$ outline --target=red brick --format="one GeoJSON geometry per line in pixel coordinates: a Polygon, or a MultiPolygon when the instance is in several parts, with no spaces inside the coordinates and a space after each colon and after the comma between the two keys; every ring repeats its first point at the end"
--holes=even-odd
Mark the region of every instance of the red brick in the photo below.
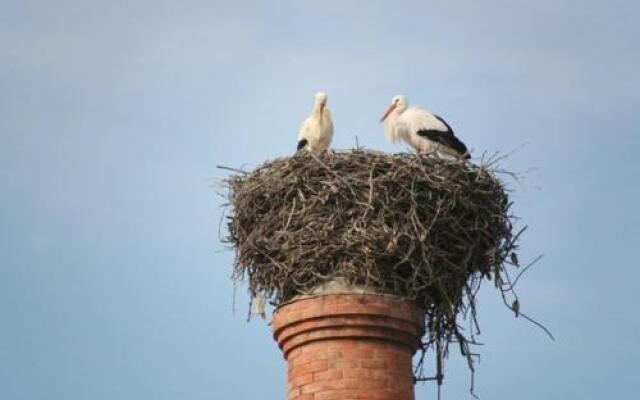
{"type": "Polygon", "coordinates": [[[342,391],[340,390],[330,390],[321,392],[315,394],[314,399],[315,400],[344,400],[345,398],[342,391]]]}
{"type": "Polygon", "coordinates": [[[322,350],[319,350],[311,352],[307,352],[298,356],[294,358],[289,357],[289,365],[297,366],[308,363],[312,361],[323,360],[328,359],[329,357],[327,352],[322,350]]]}
{"type": "Polygon", "coordinates": [[[355,359],[370,359],[374,358],[375,351],[372,349],[355,348],[352,348],[343,350],[344,355],[355,359]]]}
{"type": "Polygon", "coordinates": [[[316,393],[329,390],[336,390],[341,389],[340,384],[341,380],[332,380],[328,381],[312,382],[300,388],[301,393],[305,394],[312,393],[316,393]]]}
{"type": "Polygon", "coordinates": [[[314,361],[295,367],[291,369],[291,374],[300,375],[327,370],[328,368],[328,364],[327,360],[321,360],[317,361],[314,361]]]}
{"type": "Polygon", "coordinates": [[[313,373],[313,381],[334,380],[339,380],[343,378],[343,371],[341,370],[328,370],[326,371],[313,373]]]}
{"type": "Polygon", "coordinates": [[[341,372],[343,372],[343,377],[346,378],[354,378],[363,379],[368,378],[370,379],[375,378],[373,374],[373,371],[369,369],[363,369],[357,368],[359,369],[345,369],[341,372]]]}
{"type": "Polygon", "coordinates": [[[315,397],[314,394],[303,394],[292,398],[292,400],[315,400],[314,397],[315,397]]]}
{"type": "Polygon", "coordinates": [[[360,368],[361,364],[360,360],[352,358],[346,356],[342,359],[330,360],[327,366],[331,369],[335,369],[339,368],[346,369],[355,369],[360,368]]]}
{"type": "Polygon", "coordinates": [[[374,390],[380,390],[385,389],[386,385],[385,380],[366,379],[343,379],[340,383],[340,387],[346,389],[358,389],[370,392],[374,390]]]}
{"type": "Polygon", "coordinates": [[[289,384],[288,382],[289,389],[300,387],[309,383],[313,381],[314,377],[312,373],[307,373],[309,374],[299,375],[293,378],[289,376],[289,384]]]}
{"type": "Polygon", "coordinates": [[[289,360],[294,359],[301,355],[302,355],[302,347],[301,347],[293,349],[289,354],[288,357],[289,360]]]}
{"type": "Polygon", "coordinates": [[[384,369],[390,364],[385,360],[381,360],[378,359],[374,360],[362,360],[361,363],[361,367],[363,368],[380,369],[384,369]]]}

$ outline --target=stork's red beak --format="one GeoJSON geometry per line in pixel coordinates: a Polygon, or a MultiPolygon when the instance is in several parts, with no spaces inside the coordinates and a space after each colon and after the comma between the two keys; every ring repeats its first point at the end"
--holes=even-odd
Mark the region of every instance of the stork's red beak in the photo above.
{"type": "Polygon", "coordinates": [[[396,104],[391,104],[384,114],[380,120],[380,123],[384,122],[384,121],[389,115],[396,107],[396,104]]]}

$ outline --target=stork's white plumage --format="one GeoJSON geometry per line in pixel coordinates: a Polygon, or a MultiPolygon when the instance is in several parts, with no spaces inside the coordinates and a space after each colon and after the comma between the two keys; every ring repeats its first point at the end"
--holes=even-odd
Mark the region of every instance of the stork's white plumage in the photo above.
{"type": "Polygon", "coordinates": [[[332,139],[334,129],[330,112],[327,106],[327,95],[323,92],[318,92],[315,96],[314,106],[311,114],[302,124],[299,130],[298,143],[297,150],[305,149],[315,154],[322,153],[328,149],[332,139]]]}
{"type": "Polygon", "coordinates": [[[397,95],[393,99],[391,104],[379,122],[384,122],[384,130],[387,137],[393,142],[404,141],[420,153],[429,154],[438,153],[458,158],[471,158],[464,143],[455,136],[453,130],[443,119],[427,110],[409,106],[405,96],[397,95]]]}

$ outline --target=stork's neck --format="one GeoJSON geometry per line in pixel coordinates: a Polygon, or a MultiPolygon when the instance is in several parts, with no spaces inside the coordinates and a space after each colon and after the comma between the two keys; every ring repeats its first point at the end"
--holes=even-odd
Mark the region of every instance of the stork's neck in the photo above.
{"type": "Polygon", "coordinates": [[[404,133],[403,131],[403,127],[399,120],[399,113],[394,110],[387,118],[384,122],[384,131],[386,135],[392,142],[396,142],[402,139],[404,133]]]}
{"type": "Polygon", "coordinates": [[[326,119],[329,114],[329,111],[327,107],[321,103],[316,103],[313,110],[313,114],[315,118],[321,121],[326,119]]]}
{"type": "Polygon", "coordinates": [[[395,117],[398,117],[403,113],[409,108],[408,104],[404,103],[405,104],[399,104],[395,109],[393,112],[394,115],[395,113],[395,117]]]}

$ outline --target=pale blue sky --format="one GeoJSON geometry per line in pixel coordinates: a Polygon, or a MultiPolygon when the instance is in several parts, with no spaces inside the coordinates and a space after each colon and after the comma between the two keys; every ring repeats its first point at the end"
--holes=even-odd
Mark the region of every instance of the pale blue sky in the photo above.
{"type": "MultiPolygon", "coordinates": [[[[265,323],[245,320],[247,298],[243,286],[234,294],[230,277],[233,254],[217,242],[221,200],[209,186],[211,178],[225,177],[216,164],[248,168],[294,150],[297,126],[309,111],[315,90],[327,90],[336,128],[335,147],[351,148],[355,135],[368,148],[397,152],[403,148],[385,142],[378,119],[393,95],[404,92],[412,103],[429,107],[445,117],[477,156],[484,151],[508,151],[527,144],[504,164],[517,172],[535,168],[521,184],[513,183],[515,210],[530,227],[522,241],[524,261],[544,252],[546,258],[519,284],[523,310],[544,322],[558,338],[551,343],[539,329],[510,315],[489,285],[481,295],[482,356],[476,387],[482,399],[636,399],[640,324],[636,293],[639,276],[636,252],[640,246],[638,135],[640,92],[640,5],[633,1],[443,1],[439,2],[317,1],[223,2],[209,1],[0,1],[0,361],[0,398],[9,400],[72,399],[284,399],[286,383],[284,363],[265,323]]],[[[456,352],[446,372],[445,399],[467,398],[468,375],[456,352]]],[[[419,385],[418,398],[435,398],[433,385],[419,385]]]]}

